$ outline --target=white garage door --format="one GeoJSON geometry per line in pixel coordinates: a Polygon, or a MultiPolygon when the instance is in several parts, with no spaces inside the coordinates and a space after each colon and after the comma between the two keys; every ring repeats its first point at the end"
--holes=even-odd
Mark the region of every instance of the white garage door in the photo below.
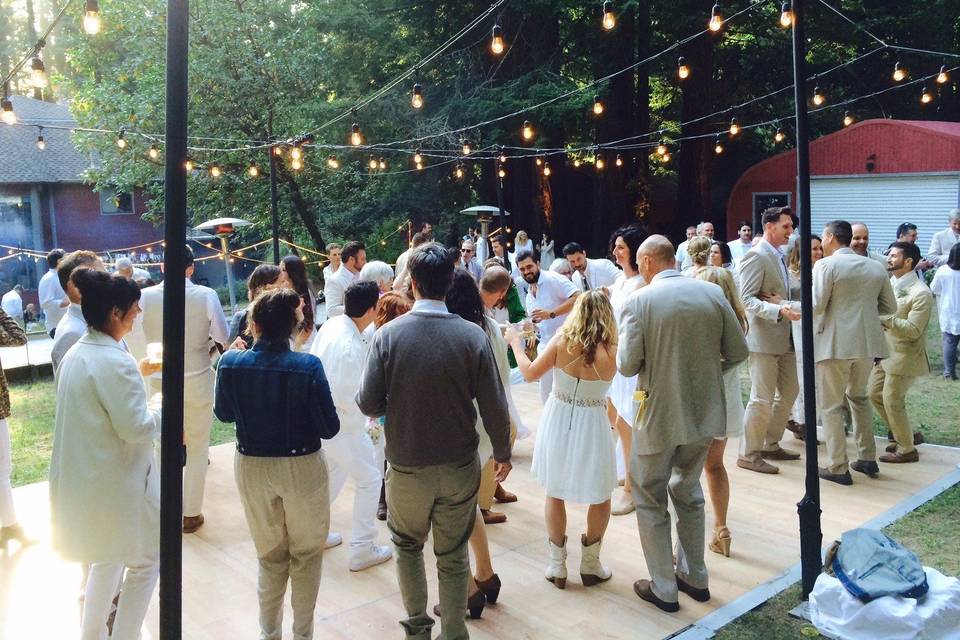
{"type": "Polygon", "coordinates": [[[918,225],[920,250],[925,254],[934,233],[948,226],[947,213],[960,204],[960,175],[900,175],[841,177],[814,177],[811,181],[811,204],[812,226],[815,233],[820,234],[826,222],[834,219],[857,220],[865,222],[870,229],[871,249],[883,251],[896,238],[896,229],[903,221],[918,225]]]}

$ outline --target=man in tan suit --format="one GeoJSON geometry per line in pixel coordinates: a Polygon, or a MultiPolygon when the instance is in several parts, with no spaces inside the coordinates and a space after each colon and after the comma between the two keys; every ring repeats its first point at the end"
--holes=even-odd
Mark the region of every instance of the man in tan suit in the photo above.
{"type": "Polygon", "coordinates": [[[793,231],[792,215],[789,207],[774,207],[764,211],[762,218],[764,230],[762,239],[745,254],[739,269],[742,300],[748,315],[749,329],[746,337],[750,352],[751,395],[744,416],[744,436],[741,442],[741,453],[737,462],[739,467],[761,473],[776,474],[780,469],[764,460],[797,460],[801,455],[781,449],[780,443],[799,389],[795,351],[792,342],[791,321],[800,320],[800,314],[790,306],[789,274],[780,247],[786,245],[793,231]]]}
{"type": "Polygon", "coordinates": [[[675,268],[674,248],[664,236],[653,235],[641,245],[636,256],[640,273],[650,284],[627,297],[621,316],[617,365],[623,376],[639,375],[635,400],[637,417],[632,445],[631,481],[642,546],[651,580],[638,580],[633,587],[639,597],[670,613],[679,610],[678,590],[701,602],[709,599],[708,578],[704,560],[705,529],[704,500],[700,478],[711,441],[726,434],[726,414],[722,377],[723,370],[735,366],[747,358],[748,352],[740,324],[719,286],[696,279],[683,277],[675,268]],[[668,494],[677,514],[676,570],[673,563],[668,494]]]}
{"type": "Polygon", "coordinates": [[[892,432],[896,442],[887,447],[887,454],[879,458],[880,462],[895,463],[917,462],[920,456],[914,445],[914,434],[907,415],[905,403],[906,393],[917,377],[930,373],[925,344],[925,335],[932,311],[935,307],[933,294],[927,286],[916,274],[916,266],[921,260],[920,250],[914,243],[895,242],[889,249],[887,262],[899,308],[894,315],[881,321],[891,355],[874,365],[870,381],[870,395],[873,406],[892,432]]]}
{"type": "Polygon", "coordinates": [[[849,247],[852,236],[851,225],[845,221],[833,221],[826,225],[821,239],[825,257],[816,263],[813,270],[813,310],[815,317],[815,349],[817,376],[817,397],[826,438],[827,452],[826,466],[820,468],[819,476],[823,479],[845,485],[851,485],[843,420],[844,401],[849,401],[858,449],[858,459],[849,467],[871,476],[878,474],[871,408],[867,392],[867,384],[874,361],[887,356],[887,347],[879,317],[894,314],[897,310],[897,302],[885,270],[878,262],[854,253],[849,247]]]}

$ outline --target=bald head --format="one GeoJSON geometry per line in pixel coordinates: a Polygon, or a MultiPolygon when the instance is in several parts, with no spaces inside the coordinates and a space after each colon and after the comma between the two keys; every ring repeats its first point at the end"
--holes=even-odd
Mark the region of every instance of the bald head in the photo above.
{"type": "Polygon", "coordinates": [[[655,234],[647,238],[640,246],[637,252],[637,261],[640,273],[649,283],[653,277],[662,271],[674,268],[676,264],[673,244],[664,236],[655,234]]]}

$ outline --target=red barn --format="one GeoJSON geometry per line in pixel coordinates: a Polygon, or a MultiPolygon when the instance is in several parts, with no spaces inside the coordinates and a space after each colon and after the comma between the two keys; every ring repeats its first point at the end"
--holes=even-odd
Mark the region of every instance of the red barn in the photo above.
{"type": "MultiPolygon", "coordinates": [[[[917,224],[920,234],[919,245],[925,250],[933,233],[947,227],[947,213],[960,205],[960,123],[874,119],[857,123],[810,142],[812,230],[817,234],[828,221],[835,219],[864,221],[870,229],[872,247],[884,248],[895,239],[897,225],[904,222],[917,224]]],[[[735,239],[738,221],[752,220],[756,229],[760,211],[769,206],[797,205],[796,149],[766,159],[747,170],[733,187],[727,206],[727,237],[735,239]]]]}

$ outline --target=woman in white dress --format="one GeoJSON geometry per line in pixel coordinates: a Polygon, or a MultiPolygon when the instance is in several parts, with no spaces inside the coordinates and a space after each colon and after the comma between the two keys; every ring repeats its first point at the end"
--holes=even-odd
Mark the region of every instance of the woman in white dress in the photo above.
{"type": "Polygon", "coordinates": [[[152,375],[160,369],[144,360],[138,365],[121,341],[131,330],[139,312],[140,291],[135,283],[118,275],[87,269],[74,271],[70,280],[79,288],[84,300],[82,311],[89,328],[82,338],[68,351],[59,366],[54,440],[50,472],[50,492],[53,547],[67,560],[90,565],[83,607],[80,638],[86,640],[105,638],[107,621],[120,578],[124,577],[111,637],[117,640],[137,639],[159,574],[159,471],[155,461],[154,442],[160,432],[160,413],[148,408],[142,376],[152,375]]]}
{"type": "Polygon", "coordinates": [[[616,370],[617,333],[611,305],[603,291],[593,290],[579,295],[572,311],[561,328],[533,363],[525,356],[520,332],[509,328],[506,337],[513,349],[525,381],[535,381],[552,369],[554,376],[553,389],[544,407],[534,451],[532,470],[546,493],[545,515],[550,561],[544,577],[562,590],[566,584],[566,501],[588,505],[586,533],[581,536],[582,553],[580,573],[584,586],[592,586],[610,579],[613,573],[599,562],[600,545],[610,519],[610,496],[617,482],[615,454],[606,413],[606,394],[616,370]]]}
{"type": "Polygon", "coordinates": [[[534,252],[534,244],[532,240],[524,230],[519,230],[515,238],[514,249],[514,254],[515,256],[525,251],[532,253],[534,252]]]}
{"type": "MultiPolygon", "coordinates": [[[[633,408],[634,404],[633,395],[636,390],[637,376],[625,377],[617,372],[608,391],[608,418],[618,437],[619,456],[617,460],[618,477],[623,477],[624,481],[621,489],[614,494],[611,510],[613,515],[625,515],[634,511],[635,507],[631,491],[630,470],[630,461],[632,441],[633,408]]],[[[647,234],[641,225],[633,224],[618,229],[611,237],[611,251],[617,264],[624,271],[609,288],[610,298],[615,320],[619,318],[623,303],[630,294],[642,287],[645,283],[638,271],[636,256],[639,246],[646,239],[647,234]]]]}
{"type": "Polygon", "coordinates": [[[554,240],[550,238],[548,233],[544,232],[539,246],[539,250],[541,255],[541,265],[551,265],[555,259],[555,247],[554,240]]]}
{"type": "MultiPolygon", "coordinates": [[[[742,365],[726,370],[723,375],[726,411],[726,437],[714,439],[709,448],[704,468],[710,500],[714,511],[714,522],[713,537],[707,546],[711,551],[729,557],[731,542],[731,535],[727,525],[727,515],[730,497],[730,488],[728,476],[724,466],[723,457],[727,439],[741,436],[743,431],[744,406],[742,401],[740,377],[742,365]]],[[[747,316],[731,272],[724,267],[706,267],[698,271],[695,277],[720,286],[739,320],[745,334],[748,329],[747,316]]]]}

